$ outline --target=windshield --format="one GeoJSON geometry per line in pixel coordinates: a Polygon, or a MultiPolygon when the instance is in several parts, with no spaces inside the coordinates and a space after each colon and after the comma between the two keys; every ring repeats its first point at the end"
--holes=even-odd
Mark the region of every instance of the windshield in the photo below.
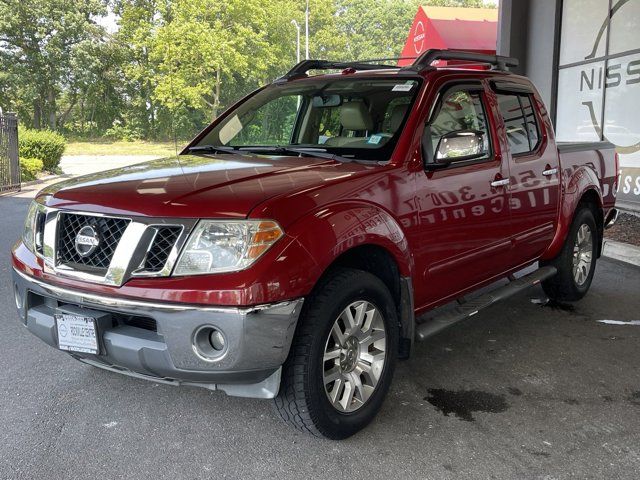
{"type": "Polygon", "coordinates": [[[311,152],[327,152],[346,158],[379,161],[389,159],[419,87],[420,78],[399,77],[391,79],[325,79],[272,85],[253,96],[232,112],[199,142],[198,147],[219,147],[218,152],[235,149],[265,153],[293,154],[302,152],[306,147],[311,152]]]}

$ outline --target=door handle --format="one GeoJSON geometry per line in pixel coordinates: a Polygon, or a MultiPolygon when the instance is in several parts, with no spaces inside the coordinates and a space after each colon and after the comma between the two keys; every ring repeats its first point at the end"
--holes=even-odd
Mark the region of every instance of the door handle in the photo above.
{"type": "Polygon", "coordinates": [[[498,187],[505,186],[509,185],[510,181],[508,178],[506,179],[495,180],[490,183],[491,187],[497,188],[498,187]]]}
{"type": "Polygon", "coordinates": [[[555,175],[558,171],[558,169],[556,168],[549,168],[545,170],[541,173],[545,176],[550,176],[555,175]]]}

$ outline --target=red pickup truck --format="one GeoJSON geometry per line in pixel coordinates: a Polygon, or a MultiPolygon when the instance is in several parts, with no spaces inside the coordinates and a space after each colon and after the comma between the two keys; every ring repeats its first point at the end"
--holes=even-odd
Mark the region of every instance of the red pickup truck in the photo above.
{"type": "Polygon", "coordinates": [[[377,413],[389,388],[397,359],[409,356],[415,340],[422,340],[515,292],[541,282],[548,297],[561,301],[577,301],[588,291],[602,247],[603,230],[616,219],[617,159],[612,144],[556,144],[548,113],[531,81],[506,71],[515,59],[451,51],[429,50],[408,67],[362,62],[304,61],[270,85],[253,92],[223,113],[175,157],[64,181],[39,193],[30,207],[22,238],[13,248],[15,302],[24,326],[47,343],[90,365],[160,383],[196,385],[244,397],[273,398],[282,418],[298,429],[337,440],[362,429],[377,413]],[[501,280],[493,290],[484,287],[501,280]]]}

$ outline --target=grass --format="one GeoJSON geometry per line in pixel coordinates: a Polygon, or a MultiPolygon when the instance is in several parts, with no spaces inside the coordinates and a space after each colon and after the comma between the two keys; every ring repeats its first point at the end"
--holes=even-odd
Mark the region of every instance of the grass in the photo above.
{"type": "MultiPolygon", "coordinates": [[[[104,139],[98,139],[94,140],[69,141],[65,150],[64,155],[92,155],[96,156],[103,155],[149,155],[166,156],[175,155],[176,151],[175,146],[173,142],[148,141],[112,141],[104,139]]],[[[178,151],[187,143],[178,141],[178,151]]]]}

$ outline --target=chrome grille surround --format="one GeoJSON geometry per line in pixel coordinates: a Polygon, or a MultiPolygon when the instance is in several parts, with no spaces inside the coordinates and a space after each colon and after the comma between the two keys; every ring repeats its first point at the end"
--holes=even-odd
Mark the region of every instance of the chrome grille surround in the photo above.
{"type": "MultiPolygon", "coordinates": [[[[177,260],[178,254],[198,220],[194,219],[166,219],[132,216],[108,215],[96,213],[54,209],[42,207],[45,212],[42,252],[35,253],[44,260],[45,272],[65,277],[112,286],[120,286],[132,277],[166,277],[170,275],[177,260]],[[86,217],[97,225],[109,225],[113,228],[106,233],[113,232],[118,239],[105,240],[110,248],[108,253],[95,258],[101,260],[96,265],[94,260],[78,262],[74,255],[68,253],[69,233],[63,230],[68,224],[65,220],[71,218],[77,221],[79,217],[86,217]],[[112,230],[117,225],[125,228],[112,230]],[[61,241],[66,243],[60,251],[61,241]]],[[[91,257],[98,254],[98,249],[91,257]]]]}

